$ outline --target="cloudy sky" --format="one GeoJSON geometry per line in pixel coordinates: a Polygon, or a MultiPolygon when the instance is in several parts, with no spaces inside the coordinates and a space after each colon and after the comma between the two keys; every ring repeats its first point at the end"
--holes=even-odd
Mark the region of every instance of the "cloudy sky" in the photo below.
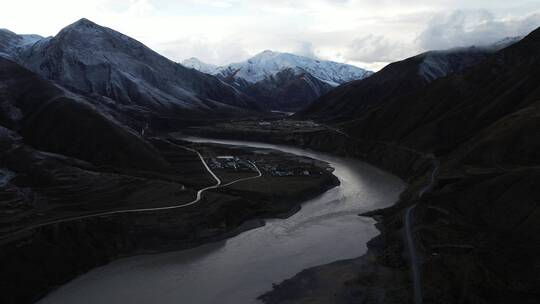
{"type": "Polygon", "coordinates": [[[243,60],[266,49],[296,53],[313,57],[349,63],[376,70],[393,61],[400,60],[426,50],[490,43],[509,36],[524,35],[540,25],[540,1],[536,0],[320,0],[100,0],[93,1],[65,0],[32,1],[28,0],[4,1],[0,15],[0,28],[6,28],[18,33],[34,33],[46,36],[54,35],[63,27],[83,17],[105,26],[113,28],[137,39],[169,58],[179,61],[193,56],[212,64],[224,64],[243,60]]]}

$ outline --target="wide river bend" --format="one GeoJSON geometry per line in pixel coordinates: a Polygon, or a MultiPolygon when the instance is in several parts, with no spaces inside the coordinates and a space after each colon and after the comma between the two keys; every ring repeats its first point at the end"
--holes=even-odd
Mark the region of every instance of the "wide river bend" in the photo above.
{"type": "Polygon", "coordinates": [[[38,303],[45,304],[75,303],[81,304],[123,303],[138,304],[193,304],[216,303],[228,304],[257,303],[256,297],[270,290],[273,283],[278,283],[307,268],[332,262],[361,256],[367,251],[366,243],[378,234],[372,219],[358,216],[362,212],[389,206],[396,202],[405,185],[399,178],[357,160],[344,158],[288,146],[238,141],[189,138],[190,141],[207,142],[271,149],[313,158],[328,162],[335,170],[334,174],[339,178],[341,185],[312,200],[303,203],[301,211],[286,219],[268,219],[265,226],[247,231],[221,242],[212,243],[191,249],[160,254],[144,255],[121,259],[91,271],[77,278],[53,292],[38,303]]]}

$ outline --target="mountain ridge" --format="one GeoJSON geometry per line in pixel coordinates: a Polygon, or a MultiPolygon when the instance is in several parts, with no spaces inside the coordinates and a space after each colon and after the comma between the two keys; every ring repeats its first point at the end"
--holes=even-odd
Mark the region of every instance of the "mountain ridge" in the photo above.
{"type": "Polygon", "coordinates": [[[197,68],[197,65],[209,66],[215,68],[209,70],[216,75],[220,75],[225,78],[232,76],[236,78],[241,78],[251,83],[256,83],[263,80],[268,77],[275,75],[284,69],[291,68],[298,68],[313,75],[321,80],[333,86],[337,86],[349,81],[364,78],[372,74],[372,72],[352,65],[325,60],[316,59],[285,52],[277,52],[269,50],[265,50],[255,55],[244,61],[228,64],[223,66],[219,66],[207,64],[194,57],[185,60],[181,63],[193,68],[197,68]]]}
{"type": "Polygon", "coordinates": [[[97,163],[139,168],[166,168],[165,163],[149,144],[142,139],[132,130],[124,126],[113,118],[102,113],[91,104],[85,97],[69,92],[6,58],[0,58],[0,94],[2,98],[0,104],[0,126],[18,133],[23,136],[26,143],[47,151],[71,156],[97,163]]]}
{"type": "Polygon", "coordinates": [[[87,19],[83,18],[63,28],[56,36],[42,39],[26,47],[12,51],[12,56],[17,62],[40,75],[78,93],[104,96],[111,99],[116,107],[125,112],[143,112],[153,116],[173,113],[180,116],[200,115],[213,116],[233,115],[258,110],[253,100],[235,88],[213,76],[189,69],[166,58],[134,39],[112,29],[101,26],[87,19]]]}
{"type": "Polygon", "coordinates": [[[276,110],[295,111],[304,107],[323,94],[340,85],[353,80],[363,79],[370,76],[372,72],[351,65],[329,61],[315,59],[289,53],[283,53],[266,50],[244,61],[223,66],[209,65],[196,58],[192,58],[182,61],[183,65],[215,75],[257,100],[264,109],[276,110]],[[298,95],[297,90],[303,93],[298,95]]]}
{"type": "Polygon", "coordinates": [[[473,47],[455,48],[447,50],[428,51],[406,59],[392,63],[368,78],[351,82],[341,86],[322,96],[297,114],[298,117],[327,121],[333,121],[346,120],[361,115],[373,107],[404,95],[409,94],[441,78],[467,69],[481,62],[504,46],[502,44],[496,47],[487,46],[483,47],[473,47]]]}

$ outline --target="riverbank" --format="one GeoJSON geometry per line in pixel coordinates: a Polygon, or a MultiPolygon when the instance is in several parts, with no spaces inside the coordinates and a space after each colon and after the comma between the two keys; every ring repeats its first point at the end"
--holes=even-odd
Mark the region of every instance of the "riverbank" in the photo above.
{"type": "MultiPolygon", "coordinates": [[[[0,296],[1,303],[31,303],[58,286],[91,269],[122,257],[146,253],[155,253],[189,248],[231,237],[244,231],[264,225],[263,219],[289,216],[298,210],[302,202],[323,193],[339,184],[328,164],[288,154],[246,148],[230,149],[214,145],[194,144],[177,141],[182,144],[201,151],[211,160],[214,150],[216,155],[232,155],[240,160],[255,163],[262,168],[277,166],[282,172],[293,172],[289,175],[279,176],[263,168],[262,177],[229,184],[235,180],[256,176],[257,172],[249,168],[243,168],[244,171],[224,168],[216,169],[217,175],[224,178],[223,187],[205,193],[200,203],[181,209],[94,217],[48,225],[2,240],[0,285],[3,291],[0,296]],[[269,183],[280,195],[267,192],[269,183]],[[303,174],[307,166],[309,171],[308,175],[303,174]]],[[[136,203],[127,200],[126,204],[145,208],[165,206],[163,188],[152,187],[156,182],[151,179],[145,184],[140,184],[136,203]]],[[[175,149],[162,147],[156,144],[172,164],[181,167],[187,155],[179,154],[174,161],[175,149]]],[[[193,198],[194,191],[183,192],[177,184],[175,191],[166,192],[173,203],[176,195],[188,202],[193,198]]],[[[91,210],[89,206],[81,204],[62,211],[67,215],[78,217],[77,209],[87,212],[91,210]]],[[[193,183],[204,187],[207,179],[201,178],[193,183]]],[[[17,227],[34,224],[18,221],[17,227]]],[[[119,193],[126,193],[130,190],[118,188],[119,193]]],[[[82,194],[91,193],[81,188],[82,194]]],[[[58,210],[51,214],[58,216],[58,210]]],[[[194,163],[187,168],[195,168],[194,163]]],[[[85,185],[89,190],[93,185],[85,185]]],[[[106,207],[102,201],[101,209],[106,207]]],[[[64,194],[56,192],[59,197],[64,194]]],[[[78,188],[72,184],[70,188],[78,188]]],[[[92,197],[86,197],[91,202],[92,197]]]]}

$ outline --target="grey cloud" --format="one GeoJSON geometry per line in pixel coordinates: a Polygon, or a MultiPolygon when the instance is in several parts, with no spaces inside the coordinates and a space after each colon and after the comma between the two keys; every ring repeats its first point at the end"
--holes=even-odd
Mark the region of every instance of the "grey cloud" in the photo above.
{"type": "Polygon", "coordinates": [[[497,19],[493,14],[486,10],[466,11],[458,10],[448,14],[442,14],[434,17],[425,30],[418,36],[417,41],[418,45],[423,49],[427,50],[436,49],[446,49],[454,47],[474,45],[483,45],[492,43],[507,37],[520,36],[526,35],[540,25],[540,14],[534,14],[524,18],[518,19],[497,19]]]}
{"type": "MultiPolygon", "coordinates": [[[[178,12],[199,4],[198,11],[204,12],[208,6],[210,15],[219,12],[235,12],[231,15],[216,15],[229,28],[219,37],[203,33],[188,34],[182,39],[171,37],[172,42],[160,41],[153,46],[176,61],[195,56],[208,63],[223,64],[240,61],[264,49],[296,53],[304,56],[348,62],[364,66],[372,66],[404,59],[429,49],[445,49],[476,44],[487,44],[509,36],[523,35],[540,24],[540,15],[523,16],[540,9],[540,4],[524,0],[515,0],[511,3],[507,0],[383,0],[375,1],[353,0],[313,0],[309,1],[281,0],[182,0],[178,1],[163,0],[179,5],[178,12]],[[215,7],[234,7],[230,10],[216,10],[215,7]],[[469,10],[475,7],[484,7],[490,10],[469,10]],[[256,19],[242,18],[256,13],[256,19]],[[181,7],[180,2],[189,3],[186,7],[181,7]],[[349,13],[358,12],[358,16],[349,13]],[[453,11],[458,8],[463,10],[453,11]]],[[[177,27],[174,32],[189,32],[190,28],[177,27]]],[[[165,5],[157,5],[155,0],[144,0],[159,8],[165,5]]],[[[201,24],[212,33],[214,28],[206,24],[201,24]]],[[[173,25],[176,19],[171,19],[173,25]]]]}
{"type": "Polygon", "coordinates": [[[313,58],[317,58],[314,48],[313,43],[305,41],[300,43],[300,47],[294,52],[299,55],[308,57],[313,58]]]}
{"type": "Polygon", "coordinates": [[[354,40],[343,53],[344,58],[347,60],[369,63],[380,62],[389,62],[401,59],[410,55],[413,51],[410,46],[400,42],[392,41],[381,35],[375,35],[371,34],[354,40]]]}
{"type": "Polygon", "coordinates": [[[220,65],[235,62],[241,59],[247,58],[249,54],[246,50],[240,39],[236,39],[224,40],[216,42],[212,42],[205,40],[191,38],[188,38],[160,44],[157,48],[163,55],[178,62],[194,56],[206,63],[210,63],[220,65]]]}

